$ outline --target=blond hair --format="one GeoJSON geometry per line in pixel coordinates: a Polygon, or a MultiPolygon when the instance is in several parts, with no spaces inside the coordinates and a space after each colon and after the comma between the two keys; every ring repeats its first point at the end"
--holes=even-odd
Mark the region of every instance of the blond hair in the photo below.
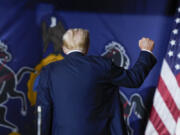
{"type": "Polygon", "coordinates": [[[87,30],[79,28],[77,30],[77,28],[75,29],[69,29],[63,36],[63,46],[70,50],[74,50],[77,49],[83,51],[81,52],[86,52],[88,48],[89,44],[89,32],[87,30]]]}

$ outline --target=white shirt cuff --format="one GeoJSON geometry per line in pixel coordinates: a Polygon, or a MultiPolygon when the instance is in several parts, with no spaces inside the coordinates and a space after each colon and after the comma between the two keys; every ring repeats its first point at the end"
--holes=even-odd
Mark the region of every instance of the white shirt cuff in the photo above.
{"type": "Polygon", "coordinates": [[[140,50],[142,51],[145,51],[150,53],[153,54],[151,51],[144,49],[140,50]]]}

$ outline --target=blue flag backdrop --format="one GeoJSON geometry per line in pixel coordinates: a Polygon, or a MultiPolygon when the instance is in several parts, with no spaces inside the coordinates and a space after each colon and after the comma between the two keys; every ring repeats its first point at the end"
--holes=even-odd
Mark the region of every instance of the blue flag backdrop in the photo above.
{"type": "Polygon", "coordinates": [[[142,36],[149,37],[154,40],[156,45],[154,50],[154,54],[159,61],[144,83],[139,89],[134,89],[120,88],[120,91],[122,102],[124,109],[124,118],[127,125],[128,133],[134,135],[139,135],[143,134],[147,117],[147,113],[151,107],[153,94],[158,80],[161,64],[168,44],[172,21],[172,17],[169,17],[152,15],[144,16],[146,15],[115,14],[99,13],[75,12],[55,11],[52,5],[39,5],[35,8],[33,4],[31,5],[26,1],[19,3],[15,3],[14,6],[8,4],[1,6],[0,4],[0,14],[1,18],[0,25],[0,75],[1,79],[0,100],[0,134],[6,135],[13,134],[15,131],[21,135],[36,135],[36,128],[34,122],[34,108],[28,97],[28,90],[27,83],[29,78],[29,74],[33,72],[35,67],[40,61],[43,58],[52,52],[52,46],[50,46],[44,55],[42,51],[42,35],[41,25],[43,20],[47,21],[48,27],[52,25],[52,20],[61,21],[65,28],[84,28],[90,30],[90,44],[89,55],[107,55],[116,61],[119,66],[123,66],[126,68],[130,68],[135,62],[140,51],[138,45],[138,41],[142,36]],[[4,82],[8,82],[11,78],[13,83],[8,84],[13,88],[7,87],[6,90],[4,82]],[[4,74],[6,70],[10,74],[4,74]],[[123,58],[123,63],[120,59],[123,58]],[[7,57],[1,57],[5,55],[7,57]]]}
{"type": "Polygon", "coordinates": [[[29,106],[31,105],[27,99],[27,81],[29,77],[30,72],[32,72],[34,67],[40,60],[42,55],[40,37],[41,37],[37,28],[36,21],[36,12],[35,8],[32,3],[28,3],[28,1],[15,2],[11,1],[12,3],[5,1],[0,1],[0,14],[1,18],[0,25],[0,56],[1,54],[0,61],[0,75],[1,79],[0,84],[1,87],[0,92],[0,134],[3,135],[10,135],[8,134],[16,135],[14,132],[20,133],[22,135],[31,135],[35,134],[34,125],[33,123],[34,119],[34,115],[33,108],[29,106]]]}

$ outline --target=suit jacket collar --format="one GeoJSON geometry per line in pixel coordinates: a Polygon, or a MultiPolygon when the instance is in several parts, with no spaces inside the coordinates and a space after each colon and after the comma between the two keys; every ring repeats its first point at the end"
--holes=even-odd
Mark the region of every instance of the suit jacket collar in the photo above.
{"type": "Polygon", "coordinates": [[[70,53],[66,56],[83,56],[86,55],[82,53],[77,51],[75,51],[70,53]]]}

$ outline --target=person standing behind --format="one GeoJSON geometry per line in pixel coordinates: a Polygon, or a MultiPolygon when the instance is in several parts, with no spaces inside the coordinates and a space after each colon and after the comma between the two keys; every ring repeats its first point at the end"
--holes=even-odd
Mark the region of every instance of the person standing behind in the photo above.
{"type": "Polygon", "coordinates": [[[111,60],[98,56],[87,56],[89,45],[89,32],[86,30],[77,28],[79,29],[69,29],[63,36],[63,50],[66,55],[64,59],[50,64],[43,69],[40,74],[40,78],[37,93],[38,122],[38,135],[110,135],[110,124],[113,117],[113,99],[115,95],[116,91],[109,88],[116,86],[120,86],[132,88],[135,87],[140,87],[146,77],[156,63],[156,58],[152,54],[154,43],[150,38],[142,38],[139,42],[139,46],[142,51],[141,51],[136,63],[132,68],[128,70],[115,66],[111,60]]]}

